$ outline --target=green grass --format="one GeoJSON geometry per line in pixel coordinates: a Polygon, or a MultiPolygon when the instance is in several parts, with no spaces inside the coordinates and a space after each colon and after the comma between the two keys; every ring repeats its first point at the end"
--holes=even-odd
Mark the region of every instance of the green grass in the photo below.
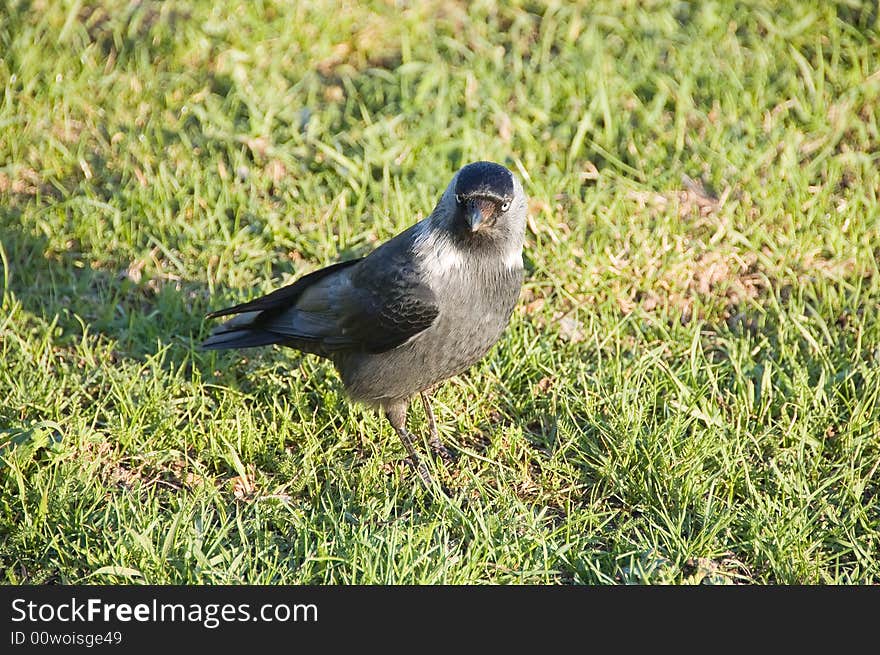
{"type": "MultiPolygon", "coordinates": [[[[578,7],[524,3],[518,8],[449,2],[339,9],[330,3],[55,2],[10,0],[0,10],[0,572],[3,583],[880,583],[880,20],[873,2],[590,2],[578,7]],[[278,349],[216,354],[196,348],[210,327],[204,312],[263,293],[317,268],[364,252],[424,216],[459,165],[481,158],[501,161],[520,173],[532,199],[525,292],[505,337],[475,369],[437,390],[435,408],[445,442],[460,455],[455,465],[434,467],[450,497],[429,495],[405,465],[403,448],[382,417],[348,403],[329,363],[278,349]]],[[[412,425],[424,433],[424,416],[415,403],[412,425]]]]}

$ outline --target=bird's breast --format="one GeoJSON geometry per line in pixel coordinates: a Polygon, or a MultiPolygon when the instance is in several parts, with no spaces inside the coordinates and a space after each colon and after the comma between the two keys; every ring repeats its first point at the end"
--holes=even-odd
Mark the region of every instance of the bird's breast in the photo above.
{"type": "Polygon", "coordinates": [[[522,281],[522,270],[508,270],[489,275],[459,274],[432,283],[431,288],[439,302],[439,312],[433,324],[402,345],[384,353],[372,354],[351,353],[336,361],[347,390],[354,398],[369,402],[379,402],[388,398],[407,398],[469,368],[483,357],[498,340],[508,323],[519,294],[522,281]]]}
{"type": "Polygon", "coordinates": [[[426,330],[413,339],[413,347],[425,350],[428,355],[447,376],[454,375],[469,367],[483,356],[499,338],[508,324],[511,314],[519,295],[522,279],[522,271],[501,271],[495,275],[472,276],[462,275],[447,281],[446,288],[435,290],[435,295],[441,299],[439,313],[434,323],[426,330]]]}

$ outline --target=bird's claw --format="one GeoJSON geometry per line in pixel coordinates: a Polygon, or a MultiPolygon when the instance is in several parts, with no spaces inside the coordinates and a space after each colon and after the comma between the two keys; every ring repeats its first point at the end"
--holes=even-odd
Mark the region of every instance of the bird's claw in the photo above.
{"type": "Polygon", "coordinates": [[[434,486],[434,481],[426,465],[418,458],[414,459],[411,457],[407,457],[403,460],[411,469],[417,473],[425,486],[429,489],[434,486]]]}
{"type": "Polygon", "coordinates": [[[443,462],[447,464],[453,464],[456,458],[452,451],[449,450],[440,440],[441,439],[435,437],[429,441],[429,445],[434,454],[440,457],[443,462]]]}

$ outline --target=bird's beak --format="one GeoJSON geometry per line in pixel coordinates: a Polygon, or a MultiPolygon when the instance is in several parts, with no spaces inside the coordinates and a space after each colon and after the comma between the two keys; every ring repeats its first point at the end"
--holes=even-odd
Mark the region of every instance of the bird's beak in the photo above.
{"type": "Polygon", "coordinates": [[[465,209],[465,215],[471,232],[476,232],[486,219],[488,214],[492,212],[491,204],[479,199],[472,199],[467,202],[465,209]]]}

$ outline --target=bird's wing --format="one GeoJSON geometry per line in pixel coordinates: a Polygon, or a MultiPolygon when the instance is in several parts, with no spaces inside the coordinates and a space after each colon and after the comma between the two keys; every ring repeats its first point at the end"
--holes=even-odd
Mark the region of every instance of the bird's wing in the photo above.
{"type": "Polygon", "coordinates": [[[362,259],[355,259],[334,264],[304,276],[291,284],[254,300],[212,312],[207,314],[207,318],[217,318],[229,315],[251,312],[272,311],[289,307],[295,303],[306,289],[323,279],[336,273],[348,267],[359,263],[362,259]]]}
{"type": "Polygon", "coordinates": [[[432,324],[439,312],[433,292],[418,279],[406,257],[389,253],[390,258],[370,258],[337,264],[304,277],[293,284],[250,302],[210,315],[221,316],[233,313],[247,313],[220,326],[203,345],[209,348],[239,347],[236,342],[242,341],[247,346],[281,342],[310,352],[326,354],[341,350],[356,349],[374,353],[383,352],[402,344],[432,324]]]}
{"type": "Polygon", "coordinates": [[[432,325],[439,313],[437,300],[432,290],[419,278],[409,258],[404,256],[392,257],[387,261],[367,259],[361,267],[352,271],[351,280],[351,292],[347,297],[348,303],[340,314],[341,335],[327,340],[328,346],[340,342],[346,347],[351,343],[368,352],[377,353],[397,347],[432,325]]]}

